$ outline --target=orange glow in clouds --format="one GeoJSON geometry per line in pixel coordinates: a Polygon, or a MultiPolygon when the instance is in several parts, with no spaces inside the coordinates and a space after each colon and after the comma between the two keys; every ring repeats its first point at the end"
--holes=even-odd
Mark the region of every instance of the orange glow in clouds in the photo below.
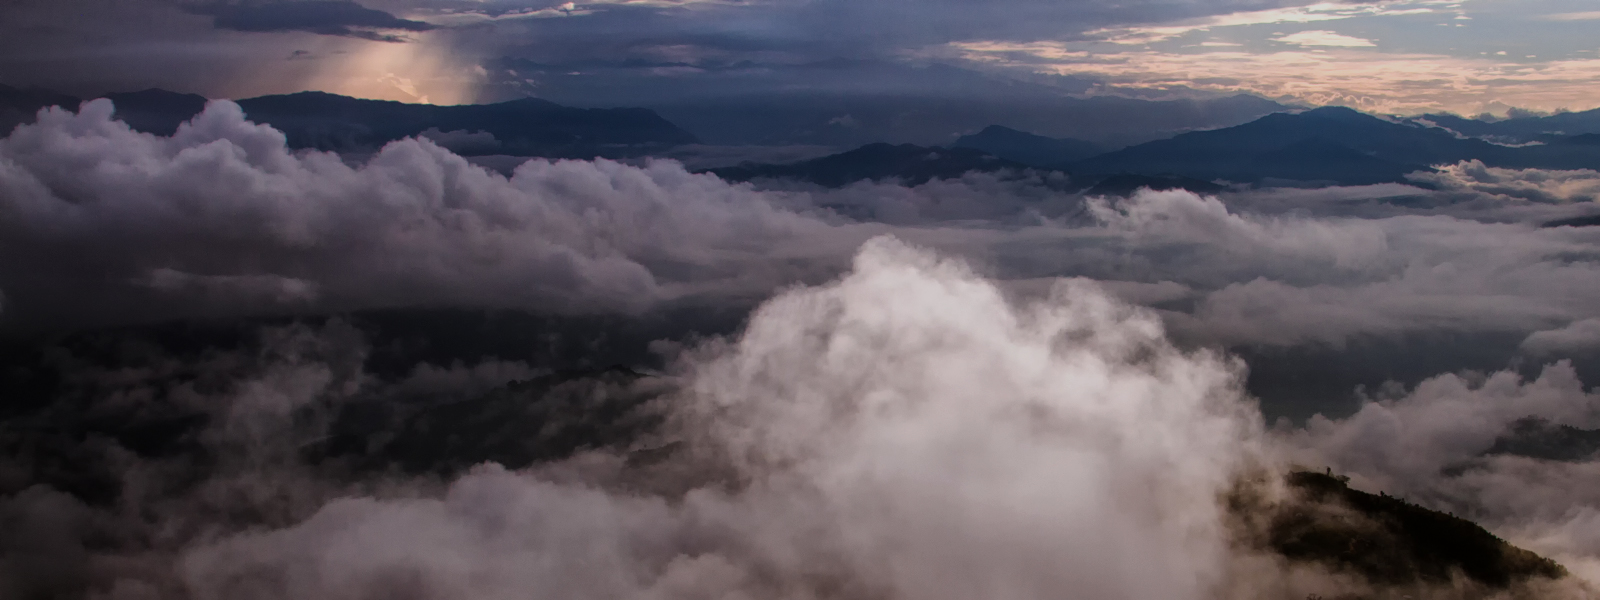
{"type": "Polygon", "coordinates": [[[312,60],[300,61],[295,88],[318,90],[354,97],[431,104],[466,104],[476,101],[476,92],[488,74],[473,57],[458,55],[450,50],[448,44],[431,43],[426,32],[405,43],[344,39],[327,40],[312,60]]]}
{"type": "Polygon", "coordinates": [[[1600,59],[1575,59],[1523,63],[1499,57],[1467,58],[1437,55],[1374,52],[1349,42],[1337,46],[1259,53],[1231,50],[1178,53],[1141,50],[1097,54],[1059,43],[970,42],[950,45],[959,56],[971,61],[1060,74],[1080,74],[1104,77],[1113,85],[1162,89],[1195,89],[1222,92],[1248,92],[1271,98],[1299,101],[1315,105],[1334,104],[1383,113],[1411,114],[1439,111],[1474,114],[1507,105],[1548,111],[1559,109],[1582,110],[1600,107],[1600,59]]]}

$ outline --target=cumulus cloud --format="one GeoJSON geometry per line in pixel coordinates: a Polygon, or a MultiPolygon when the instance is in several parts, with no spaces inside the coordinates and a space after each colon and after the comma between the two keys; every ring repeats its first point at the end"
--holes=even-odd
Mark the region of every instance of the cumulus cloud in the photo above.
{"type": "Polygon", "coordinates": [[[1600,198],[1600,172],[1589,170],[1512,169],[1488,167],[1480,161],[1472,160],[1450,165],[1444,165],[1432,171],[1415,173],[1408,176],[1411,180],[1453,191],[1467,191],[1512,199],[1552,203],[1593,202],[1600,198]]]}
{"type": "MultiPolygon", "coordinates": [[[[143,408],[183,401],[213,416],[195,439],[221,458],[187,465],[203,474],[198,484],[172,461],[123,455],[121,506],[156,520],[122,519],[116,509],[85,503],[40,484],[3,498],[0,513],[29,522],[43,534],[2,555],[0,581],[21,590],[70,590],[130,598],[182,589],[192,598],[346,598],[395,593],[420,598],[518,597],[531,592],[647,598],[1035,597],[1071,591],[1115,598],[1205,598],[1226,584],[1232,555],[1221,496],[1242,472],[1260,466],[1260,417],[1241,389],[1242,365],[1215,352],[1183,352],[1166,341],[1156,316],[1113,300],[1090,283],[1063,282],[1046,299],[1017,305],[964,265],[883,237],[865,245],[848,274],[828,284],[783,292],[755,312],[743,333],[688,350],[668,378],[666,440],[677,440],[670,464],[626,467],[615,453],[638,449],[630,444],[523,470],[483,464],[440,486],[428,479],[348,478],[337,467],[307,463],[298,447],[325,434],[329,414],[364,397],[389,398],[398,393],[359,370],[364,348],[345,326],[270,332],[256,352],[214,354],[198,367],[228,376],[216,392],[163,386],[152,371],[76,375],[145,394],[143,408]],[[25,569],[29,551],[58,559],[50,573],[25,569]],[[112,535],[115,561],[84,544],[95,535],[112,535]]],[[[478,378],[494,378],[502,369],[475,369],[478,378]]]]}
{"type": "Polygon", "coordinates": [[[774,207],[752,192],[665,162],[638,168],[605,161],[526,162],[509,179],[486,171],[429,142],[410,140],[390,145],[359,167],[348,166],[333,154],[289,152],[280,132],[244,121],[236,104],[218,101],[169,139],[140,134],[111,119],[112,104],[100,99],[76,114],[53,108],[0,143],[0,228],[6,229],[6,280],[32,282],[12,297],[13,307],[39,320],[113,314],[175,317],[190,314],[234,314],[308,307],[333,308],[448,305],[626,312],[720,285],[763,291],[797,276],[774,271],[772,279],[730,266],[806,232],[811,240],[827,237],[828,224],[774,207]],[[95,293],[73,297],[83,285],[119,291],[116,299],[95,293]]]}

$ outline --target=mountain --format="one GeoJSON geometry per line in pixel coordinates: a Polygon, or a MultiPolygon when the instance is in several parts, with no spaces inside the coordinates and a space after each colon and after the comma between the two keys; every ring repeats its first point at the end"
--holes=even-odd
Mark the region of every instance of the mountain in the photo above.
{"type": "Polygon", "coordinates": [[[111,100],[115,107],[115,116],[134,129],[148,133],[165,136],[170,136],[177,130],[178,126],[192,118],[203,110],[208,100],[203,95],[187,94],[152,88],[144,91],[107,94],[103,97],[111,100]]]}
{"type": "Polygon", "coordinates": [[[1103,153],[1106,149],[1094,143],[1068,138],[1051,138],[992,124],[977,133],[962,136],[951,146],[962,148],[973,148],[1001,158],[1032,166],[1047,168],[1091,157],[1103,153]]]}
{"type": "MultiPolygon", "coordinates": [[[[507,155],[585,158],[633,156],[696,142],[697,138],[646,108],[580,109],[531,98],[490,104],[442,106],[361,99],[320,92],[303,92],[294,94],[258,97],[236,101],[250,120],[271,125],[286,134],[290,147],[340,151],[372,151],[393,140],[422,135],[463,155],[507,155]]],[[[104,95],[116,106],[116,116],[138,131],[171,136],[179,126],[204,110],[206,97],[157,89],[104,95]]],[[[79,99],[38,90],[21,90],[0,86],[0,126],[6,130],[18,123],[31,121],[40,107],[55,105],[76,108],[79,99]]]]}
{"type": "Polygon", "coordinates": [[[39,110],[51,106],[61,106],[75,109],[80,102],[78,98],[41,89],[21,89],[0,84],[0,135],[7,135],[19,124],[32,122],[39,110]]]}
{"type": "Polygon", "coordinates": [[[1067,165],[1072,173],[1086,175],[1122,173],[1181,176],[1204,180],[1222,179],[1237,182],[1286,180],[1354,185],[1404,181],[1407,173],[1466,160],[1480,160],[1490,166],[1518,168],[1600,168],[1600,145],[1586,145],[1586,138],[1567,143],[1522,147],[1511,147],[1456,135],[1446,130],[1410,122],[1395,122],[1342,107],[1324,107],[1295,114],[1285,113],[1272,114],[1246,124],[1216,130],[1187,133],[1126,148],[1067,165]]]}
{"type": "Polygon", "coordinates": [[[579,157],[636,155],[698,141],[695,137],[646,108],[579,109],[531,98],[481,105],[438,106],[352,98],[318,91],[239,100],[239,105],[251,120],[272,125],[286,134],[292,147],[331,150],[375,149],[390,141],[425,134],[465,154],[500,154],[526,156],[579,157]]]}
{"type": "MultiPolygon", "coordinates": [[[[997,156],[975,148],[959,147],[944,148],[902,144],[876,143],[840,153],[809,160],[783,164],[746,163],[735,166],[705,170],[729,181],[748,181],[760,179],[803,181],[829,187],[841,187],[857,181],[894,181],[907,185],[918,185],[934,179],[954,179],[970,172],[988,172],[1061,171],[1057,169],[1036,168],[1031,165],[997,156]]],[[[1225,186],[1209,181],[1179,176],[1119,173],[1106,176],[1072,177],[1063,190],[1077,190],[1092,196],[1127,196],[1142,188],[1157,190],[1184,189],[1199,193],[1215,193],[1223,190],[1225,186]]]]}
{"type": "Polygon", "coordinates": [[[1411,119],[1416,122],[1437,125],[1466,136],[1487,138],[1511,142],[1525,142],[1540,141],[1542,137],[1552,135],[1563,136],[1600,133],[1600,109],[1578,112],[1566,112],[1543,116],[1522,116],[1494,121],[1463,117],[1450,114],[1429,114],[1411,119]]]}
{"type": "Polygon", "coordinates": [[[526,78],[536,80],[539,97],[570,105],[593,106],[637,105],[649,107],[712,145],[812,145],[847,148],[878,142],[944,147],[963,135],[994,124],[1047,136],[1087,140],[1110,148],[1169,137],[1187,131],[1236,125],[1292,107],[1251,95],[1199,99],[1153,100],[1112,95],[1119,91],[1098,81],[1069,76],[1000,74],[937,63],[915,65],[885,60],[833,59],[805,63],[748,61],[679,63],[634,61],[588,64],[582,68],[506,58],[488,63],[489,79],[482,88],[485,94],[523,95],[526,78]]]}
{"type": "Polygon", "coordinates": [[[879,95],[804,93],[785,93],[711,98],[702,101],[648,104],[651,108],[710,143],[728,145],[819,145],[845,147],[880,141],[930,146],[949,144],[964,134],[993,124],[1054,137],[1081,139],[1107,147],[1118,147],[1171,136],[1186,131],[1231,126],[1292,108],[1248,95],[1216,99],[1147,100],[1109,96],[1080,98],[1063,95],[1028,95],[1017,97],[947,98],[907,95],[879,95]]]}
{"type": "Polygon", "coordinates": [[[993,156],[976,149],[927,147],[908,144],[875,143],[841,153],[788,164],[746,164],[708,170],[727,181],[748,181],[758,179],[786,179],[810,182],[827,187],[841,187],[857,181],[870,180],[895,180],[908,185],[918,185],[933,179],[957,178],[968,172],[1024,171],[1030,169],[1027,165],[993,156]]]}
{"type": "Polygon", "coordinates": [[[1294,472],[1285,479],[1294,494],[1291,500],[1270,506],[1254,506],[1235,498],[1235,510],[1252,510],[1268,516],[1264,540],[1257,541],[1290,560],[1320,563],[1335,571],[1353,574],[1373,583],[1394,585],[1455,584],[1456,573],[1479,586],[1494,589],[1535,578],[1557,579],[1566,576],[1566,569],[1553,561],[1507,543],[1469,520],[1428,509],[1385,494],[1373,494],[1350,488],[1343,477],[1311,472],[1294,472]]]}

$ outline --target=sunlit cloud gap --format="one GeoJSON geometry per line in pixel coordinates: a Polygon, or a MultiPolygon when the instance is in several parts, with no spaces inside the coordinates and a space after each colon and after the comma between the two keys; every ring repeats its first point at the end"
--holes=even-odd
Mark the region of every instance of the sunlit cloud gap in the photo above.
{"type": "Polygon", "coordinates": [[[1066,42],[1017,43],[998,41],[963,42],[949,45],[957,55],[974,63],[1062,75],[1098,76],[1115,85],[1144,88],[1254,93],[1271,98],[1321,105],[1334,104],[1387,113],[1410,114],[1439,111],[1475,114],[1496,106],[1510,105],[1539,110],[1584,110],[1600,107],[1600,98],[1592,93],[1600,83],[1600,59],[1574,59],[1535,63],[1514,62],[1502,57],[1466,58],[1432,54],[1384,53],[1352,48],[1364,40],[1320,32],[1304,32],[1279,39],[1303,44],[1322,42],[1320,49],[1259,53],[1231,51],[1184,53],[1145,51],[1100,54],[1066,42]]]}

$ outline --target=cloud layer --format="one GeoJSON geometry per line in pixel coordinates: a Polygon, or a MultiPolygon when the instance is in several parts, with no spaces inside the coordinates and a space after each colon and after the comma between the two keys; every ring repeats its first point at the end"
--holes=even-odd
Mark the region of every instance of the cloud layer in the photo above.
{"type": "Polygon", "coordinates": [[[687,172],[669,160],[634,166],[605,161],[527,161],[507,178],[484,170],[426,140],[402,140],[355,166],[332,154],[287,151],[280,132],[244,121],[234,104],[219,101],[169,139],[137,133],[111,118],[111,104],[97,100],[77,114],[53,109],[0,143],[0,227],[4,232],[0,275],[5,327],[43,329],[191,317],[305,313],[405,307],[509,308],[564,313],[635,313],[678,304],[745,306],[792,281],[820,282],[840,272],[859,243],[883,232],[971,259],[1021,290],[1062,277],[1090,277],[1157,307],[1182,338],[1203,343],[1292,346],[1441,331],[1533,334],[1590,318],[1600,306],[1594,228],[1539,226],[1551,220],[1592,214],[1589,171],[1490,170],[1470,162],[1415,176],[1437,190],[1390,184],[1357,188],[1233,190],[1212,198],[1181,191],[1138,193],[1129,198],[1093,199],[1059,191],[1061,181],[980,174],[913,187],[867,182],[840,189],[757,189],[687,172]]]}

